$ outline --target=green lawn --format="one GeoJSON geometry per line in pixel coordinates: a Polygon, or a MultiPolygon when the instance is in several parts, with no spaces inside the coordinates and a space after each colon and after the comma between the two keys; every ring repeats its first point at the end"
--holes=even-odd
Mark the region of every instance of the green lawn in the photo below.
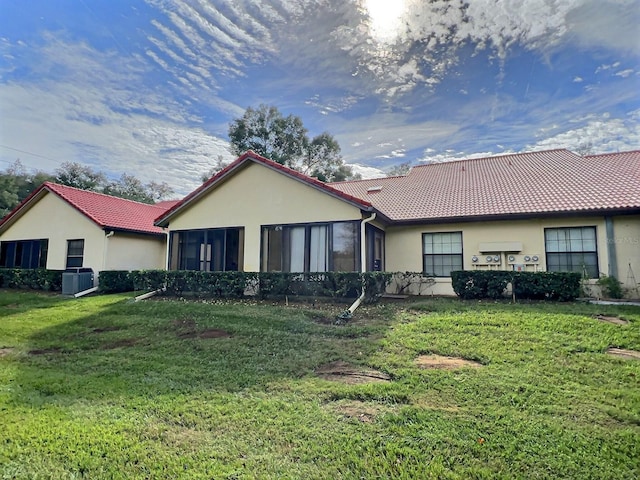
{"type": "Polygon", "coordinates": [[[506,478],[632,479],[640,477],[640,360],[616,358],[605,353],[610,346],[640,351],[640,307],[571,304],[516,304],[433,299],[360,308],[349,325],[334,325],[330,320],[341,308],[324,304],[283,306],[252,302],[195,302],[156,300],[135,303],[125,294],[76,299],[0,289],[0,479],[138,478],[239,479],[506,478]],[[337,360],[357,369],[387,373],[391,382],[353,383],[323,379],[316,371],[337,360]],[[461,357],[482,364],[453,370],[419,368],[415,358],[431,354],[461,357]],[[593,318],[597,314],[621,317],[629,324],[616,325],[593,318]]]}

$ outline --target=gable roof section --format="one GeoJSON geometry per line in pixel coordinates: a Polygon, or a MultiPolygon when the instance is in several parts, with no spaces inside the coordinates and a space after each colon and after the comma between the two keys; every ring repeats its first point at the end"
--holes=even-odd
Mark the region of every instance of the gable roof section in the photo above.
{"type": "Polygon", "coordinates": [[[172,217],[198,200],[247,166],[253,163],[262,165],[295,180],[303,183],[324,193],[351,204],[363,210],[373,211],[371,202],[344,192],[316,179],[261,156],[252,151],[248,151],[188,195],[180,202],[156,218],[154,225],[167,226],[172,217]]]}
{"type": "Polygon", "coordinates": [[[60,198],[103,229],[155,235],[165,235],[164,231],[153,224],[154,219],[165,211],[166,207],[146,204],[98,193],[61,185],[50,182],[46,182],[36,189],[4,218],[0,222],[0,231],[4,230],[15,220],[24,214],[46,194],[50,193],[60,198]]]}
{"type": "Polygon", "coordinates": [[[374,207],[394,222],[438,221],[519,215],[524,216],[575,212],[640,211],[640,151],[582,157],[564,149],[515,154],[416,166],[406,176],[369,180],[334,183],[330,186],[349,194],[370,201],[374,207]]]}

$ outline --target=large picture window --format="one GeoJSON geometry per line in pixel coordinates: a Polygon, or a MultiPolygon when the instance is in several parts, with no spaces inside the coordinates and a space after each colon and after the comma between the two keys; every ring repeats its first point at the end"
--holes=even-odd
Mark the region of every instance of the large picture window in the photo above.
{"type": "Polygon", "coordinates": [[[283,272],[293,272],[358,271],[360,267],[359,256],[359,222],[334,222],[332,223],[265,226],[262,230],[262,271],[283,272]]]}
{"type": "Polygon", "coordinates": [[[171,242],[170,268],[174,270],[223,271],[237,271],[242,269],[243,230],[239,228],[225,228],[221,229],[215,229],[184,231],[172,232],[171,242]]]}
{"type": "Polygon", "coordinates": [[[445,232],[441,233],[423,233],[423,270],[425,275],[439,277],[451,277],[451,271],[461,270],[463,262],[462,249],[462,232],[445,232]]]}
{"type": "Polygon", "coordinates": [[[0,243],[0,267],[11,268],[22,268],[27,269],[46,268],[48,249],[48,239],[40,239],[36,240],[4,241],[0,243]]]}
{"type": "Polygon", "coordinates": [[[595,226],[583,227],[551,228],[545,229],[545,246],[547,270],[551,272],[578,272],[590,278],[598,278],[599,276],[596,236],[596,230],[595,226]]]}
{"type": "Polygon", "coordinates": [[[67,240],[67,253],[66,268],[78,267],[83,267],[84,243],[84,239],[75,239],[73,240],[67,240]]]}

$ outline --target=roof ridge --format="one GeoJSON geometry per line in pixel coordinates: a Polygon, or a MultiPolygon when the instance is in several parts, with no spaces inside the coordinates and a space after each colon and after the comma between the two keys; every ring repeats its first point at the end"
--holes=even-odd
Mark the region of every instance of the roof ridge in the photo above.
{"type": "Polygon", "coordinates": [[[507,157],[528,155],[549,153],[558,152],[566,152],[579,157],[581,156],[565,148],[556,148],[558,149],[541,150],[537,150],[522,152],[517,152],[497,154],[488,156],[472,158],[461,158],[431,163],[427,163],[420,165],[413,166],[422,168],[434,165],[476,161],[487,160],[493,160],[507,157]]]}
{"type": "Polygon", "coordinates": [[[156,204],[149,204],[147,203],[120,197],[117,196],[95,191],[71,186],[49,181],[46,181],[42,184],[48,187],[67,189],[69,189],[86,194],[92,194],[122,201],[133,203],[144,206],[159,208],[156,204]]]}
{"type": "Polygon", "coordinates": [[[602,156],[620,155],[636,153],[640,153],[640,149],[633,149],[635,150],[623,151],[611,152],[586,155],[582,156],[585,158],[590,158],[602,156]]]}
{"type": "Polygon", "coordinates": [[[364,179],[347,180],[332,182],[327,182],[327,184],[331,185],[348,184],[368,181],[383,180],[390,179],[403,178],[407,177],[406,173],[405,175],[399,175],[379,177],[375,177],[364,179]]]}

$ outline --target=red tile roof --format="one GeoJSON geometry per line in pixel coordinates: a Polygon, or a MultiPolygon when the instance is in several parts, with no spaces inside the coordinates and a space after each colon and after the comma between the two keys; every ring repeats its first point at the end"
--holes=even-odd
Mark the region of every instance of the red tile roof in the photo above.
{"type": "Polygon", "coordinates": [[[188,195],[176,205],[166,211],[161,215],[156,218],[155,224],[166,226],[172,216],[184,207],[192,202],[196,201],[198,198],[245,166],[251,163],[258,163],[275,170],[289,177],[302,182],[310,186],[335,197],[353,204],[362,209],[367,210],[372,210],[372,205],[368,200],[357,197],[344,192],[314,178],[306,175],[259,155],[252,151],[248,151],[204,183],[199,187],[188,195]]]}
{"type": "Polygon", "coordinates": [[[406,176],[329,184],[344,193],[370,201],[375,209],[393,221],[405,222],[418,221],[436,221],[498,216],[547,214],[567,212],[624,211],[640,211],[640,151],[582,157],[564,149],[515,154],[426,165],[414,167],[406,176]]]}
{"type": "Polygon", "coordinates": [[[159,235],[163,235],[164,231],[153,224],[154,219],[167,210],[166,206],[151,205],[57,184],[50,182],[45,182],[33,192],[0,222],[0,229],[25,212],[47,192],[55,195],[64,200],[74,208],[105,230],[112,230],[159,235]]]}

